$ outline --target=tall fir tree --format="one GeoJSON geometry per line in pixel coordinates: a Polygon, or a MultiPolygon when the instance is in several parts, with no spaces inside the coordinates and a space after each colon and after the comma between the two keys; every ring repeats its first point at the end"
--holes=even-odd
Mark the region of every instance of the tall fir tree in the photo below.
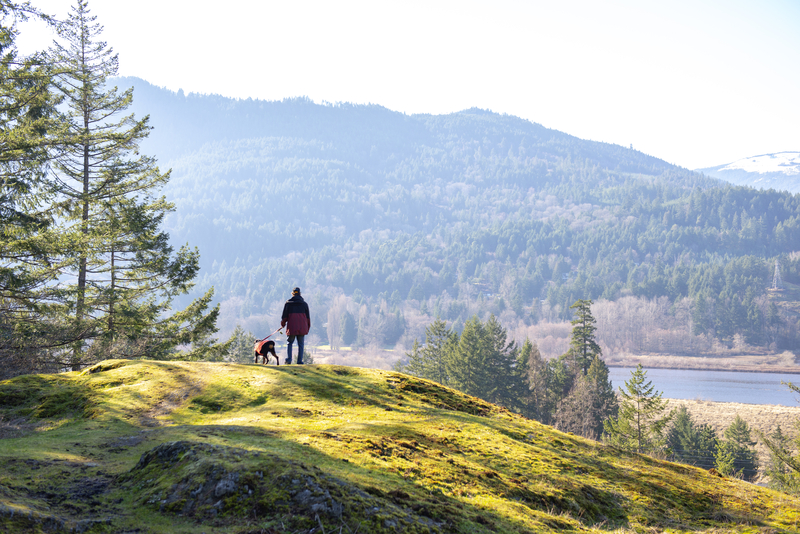
{"type": "Polygon", "coordinates": [[[156,194],[169,178],[169,173],[160,173],[154,158],[139,154],[139,143],[149,135],[148,117],[138,120],[126,112],[134,97],[132,88],[122,92],[107,85],[108,78],[117,75],[119,57],[100,38],[102,28],[90,13],[87,0],[78,0],[67,20],[59,28],[59,37],[51,51],[52,61],[61,67],[54,84],[66,103],[64,147],[52,166],[56,182],[54,193],[63,198],[64,209],[58,213],[60,224],[77,236],[78,247],[73,257],[72,312],[76,327],[91,333],[94,343],[77,343],[70,352],[68,364],[74,369],[111,355],[126,357],[168,357],[176,345],[188,342],[198,346],[192,357],[206,356],[217,350],[210,336],[215,332],[218,307],[208,311],[211,291],[180,313],[170,313],[173,298],[188,292],[198,271],[198,252],[185,246],[176,253],[169,243],[167,234],[159,230],[164,215],[175,208],[156,194]]]}
{"type": "Polygon", "coordinates": [[[17,51],[18,23],[32,17],[52,22],[28,4],[4,1],[0,3],[0,378],[22,373],[60,370],[46,352],[81,337],[81,332],[70,325],[54,319],[54,311],[63,303],[63,297],[57,282],[62,273],[65,251],[69,243],[54,225],[54,201],[47,180],[47,165],[58,146],[60,122],[56,107],[59,102],[58,96],[50,91],[54,69],[42,52],[25,57],[17,51]]]}
{"type": "Polygon", "coordinates": [[[601,355],[601,350],[595,339],[596,326],[595,325],[596,321],[591,312],[591,300],[580,299],[571,305],[569,309],[574,310],[574,317],[571,323],[573,327],[570,340],[570,353],[575,364],[585,375],[595,356],[601,355]]]}
{"type": "Polygon", "coordinates": [[[508,341],[507,332],[498,321],[496,317],[492,314],[483,326],[483,337],[482,344],[487,350],[486,358],[489,364],[488,370],[490,375],[487,389],[481,397],[491,402],[502,405],[517,412],[521,411],[522,402],[520,397],[525,377],[524,370],[518,369],[518,352],[514,340],[508,341]]]}
{"type": "Polygon", "coordinates": [[[465,393],[479,397],[484,398],[493,387],[491,373],[488,368],[492,363],[489,358],[489,350],[483,343],[485,339],[484,325],[476,315],[467,320],[456,346],[448,360],[447,371],[451,386],[465,393]]]}
{"type": "Polygon", "coordinates": [[[618,416],[609,418],[604,422],[605,438],[609,444],[626,450],[630,450],[642,453],[654,453],[664,450],[666,443],[664,431],[674,412],[666,412],[667,402],[662,399],[662,393],[656,391],[651,382],[647,380],[646,372],[640,363],[635,370],[631,372],[631,378],[625,382],[625,388],[620,388],[621,400],[618,416]]]}

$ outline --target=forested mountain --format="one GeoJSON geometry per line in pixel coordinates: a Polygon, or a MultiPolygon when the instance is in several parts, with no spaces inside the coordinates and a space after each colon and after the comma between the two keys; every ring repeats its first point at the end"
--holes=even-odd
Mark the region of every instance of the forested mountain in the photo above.
{"type": "Polygon", "coordinates": [[[583,140],[518,118],[476,109],[445,115],[404,115],[376,105],[318,104],[302,98],[270,102],[171,92],[131,77],[116,82],[134,86],[134,111],[150,114],[154,131],[143,148],[173,173],[165,194],[178,208],[165,222],[174,241],[200,247],[202,269],[199,291],[215,285],[229,329],[237,322],[266,330],[292,286],[299,285],[312,303],[315,335],[334,344],[407,345],[436,314],[460,327],[469,315],[495,313],[510,328],[570,318],[569,305],[579,298],[602,300],[617,327],[631,330],[598,334],[607,349],[703,352],[713,346],[755,346],[780,350],[797,346],[797,317],[778,308],[768,295],[775,257],[781,259],[783,281],[799,283],[800,197],[789,193],[734,187],[621,146],[583,140]],[[653,332],[672,330],[675,339],[666,343],[653,332]],[[638,313],[651,308],[647,321],[638,313]]]}
{"type": "Polygon", "coordinates": [[[785,190],[794,193],[800,193],[800,152],[781,152],[744,158],[731,163],[697,170],[699,172],[734,184],[766,189],[785,190]]]}

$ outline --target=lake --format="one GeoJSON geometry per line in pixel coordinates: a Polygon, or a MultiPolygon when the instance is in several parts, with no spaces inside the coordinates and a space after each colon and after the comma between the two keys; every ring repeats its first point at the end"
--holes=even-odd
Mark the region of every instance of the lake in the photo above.
{"type": "MultiPolygon", "coordinates": [[[[768,404],[799,407],[798,395],[780,383],[789,381],[800,387],[800,374],[761,373],[697,370],[646,369],[648,380],[652,382],[655,390],[663,392],[663,398],[694,400],[706,400],[720,402],[736,402],[754,404],[768,404]]],[[[611,367],[610,376],[614,389],[624,386],[625,381],[630,380],[632,368],[611,367]]]]}

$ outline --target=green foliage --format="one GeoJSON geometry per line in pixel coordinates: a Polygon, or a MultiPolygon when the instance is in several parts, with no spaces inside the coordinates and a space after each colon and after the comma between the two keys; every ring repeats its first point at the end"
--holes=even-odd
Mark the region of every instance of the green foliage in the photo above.
{"type": "Polygon", "coordinates": [[[596,326],[594,326],[595,320],[591,313],[590,307],[593,301],[580,299],[570,306],[570,310],[574,310],[575,318],[570,322],[573,326],[570,341],[570,356],[575,360],[575,364],[582,373],[586,374],[590,366],[595,358],[600,356],[601,350],[595,339],[596,326]]]}
{"type": "Polygon", "coordinates": [[[252,363],[254,359],[254,345],[257,339],[251,332],[245,332],[241,326],[237,324],[233,332],[229,341],[228,352],[224,360],[240,363],[252,363]]]}
{"type": "Polygon", "coordinates": [[[736,418],[724,432],[724,440],[720,441],[716,459],[716,467],[719,472],[731,476],[739,476],[747,480],[754,480],[758,474],[758,463],[754,447],[756,442],[751,439],[751,431],[747,423],[737,414],[736,418]]]}
{"type": "Polygon", "coordinates": [[[789,456],[788,450],[791,442],[789,437],[783,433],[779,424],[763,441],[767,442],[770,453],[768,462],[766,466],[765,473],[768,478],[768,484],[770,488],[790,493],[796,494],[800,493],[800,474],[793,470],[790,464],[783,459],[789,456]]]}
{"type": "MultiPolygon", "coordinates": [[[[796,452],[800,447],[800,438],[796,438],[794,444],[795,453],[789,445],[779,426],[769,437],[759,432],[761,440],[770,452],[770,459],[767,468],[767,472],[770,478],[770,484],[782,490],[796,495],[800,493],[800,455],[796,452]]],[[[800,387],[790,382],[781,382],[796,393],[800,394],[800,387]]]]}
{"type": "Polygon", "coordinates": [[[663,450],[666,441],[664,430],[672,417],[674,412],[665,413],[667,402],[661,398],[662,393],[656,391],[651,381],[647,381],[646,372],[640,364],[632,371],[630,380],[625,382],[625,388],[619,388],[621,396],[621,403],[618,416],[608,418],[604,424],[606,442],[621,449],[635,451],[641,453],[651,453],[663,450]]]}
{"type": "Polygon", "coordinates": [[[718,450],[718,444],[715,431],[709,425],[704,425],[700,428],[696,427],[685,405],[681,405],[676,411],[666,437],[666,443],[675,459],[680,462],[698,466],[707,469],[715,466],[715,460],[718,450]]]}

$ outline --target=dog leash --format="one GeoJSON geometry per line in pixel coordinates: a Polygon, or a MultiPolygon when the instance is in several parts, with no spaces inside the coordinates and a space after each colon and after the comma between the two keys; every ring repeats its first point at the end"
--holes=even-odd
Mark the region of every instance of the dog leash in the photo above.
{"type": "Polygon", "coordinates": [[[273,335],[276,333],[280,332],[282,330],[283,326],[282,326],[264,338],[260,340],[256,341],[256,343],[260,343],[268,339],[273,335]]]}

